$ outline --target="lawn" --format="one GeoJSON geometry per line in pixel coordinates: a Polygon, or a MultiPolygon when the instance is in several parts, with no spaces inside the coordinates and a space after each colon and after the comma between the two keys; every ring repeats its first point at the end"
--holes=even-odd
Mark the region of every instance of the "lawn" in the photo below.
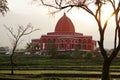
{"type": "MultiPolygon", "coordinates": [[[[15,55],[14,62],[15,68],[18,69],[29,69],[33,68],[31,69],[35,68],[33,69],[48,68],[54,68],[58,67],[62,68],[60,67],[64,68],[64,65],[66,69],[66,65],[68,69],[69,68],[72,66],[73,66],[72,69],[73,67],[86,66],[101,66],[102,64],[102,59],[92,58],[94,59],[70,59],[72,58],[66,59],[56,59],[46,58],[36,55],[15,55]]],[[[0,66],[1,66],[0,68],[3,69],[10,69],[10,59],[9,55],[0,55],[0,66]]]]}
{"type": "MultiPolygon", "coordinates": [[[[63,70],[65,71],[57,70],[14,70],[15,74],[14,75],[10,75],[10,70],[0,70],[0,80],[2,79],[13,80],[52,80],[52,78],[58,78],[60,80],[100,80],[101,72],[97,71],[91,71],[93,72],[89,71],[75,71],[63,70]],[[55,75],[57,76],[54,76],[55,75]]],[[[114,74],[120,75],[120,72],[115,72],[117,73],[112,72],[111,75],[116,75],[114,74]]],[[[117,80],[119,80],[119,78],[114,79],[117,80]]]]}
{"type": "MultiPolygon", "coordinates": [[[[15,75],[10,75],[10,71],[11,67],[10,63],[10,59],[9,55],[0,55],[0,80],[4,79],[9,80],[55,80],[51,78],[57,78],[59,80],[100,80],[102,67],[102,63],[103,59],[98,57],[97,58],[95,57],[87,59],[85,58],[75,58],[77,59],[71,58],[61,59],[47,58],[42,56],[34,55],[15,55],[14,62],[15,75]]],[[[112,78],[116,78],[116,80],[119,80],[120,76],[120,58],[116,58],[113,62],[110,70],[112,71],[110,73],[112,78]]]]}

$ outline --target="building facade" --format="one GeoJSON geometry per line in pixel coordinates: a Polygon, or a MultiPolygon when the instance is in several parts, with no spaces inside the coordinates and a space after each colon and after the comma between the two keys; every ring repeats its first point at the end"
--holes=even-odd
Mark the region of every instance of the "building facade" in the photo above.
{"type": "Polygon", "coordinates": [[[79,33],[75,32],[75,30],[74,26],[72,22],[66,15],[65,13],[58,21],[56,25],[55,30],[54,32],[50,32],[46,34],[48,35],[43,35],[39,38],[41,39],[33,39],[32,42],[34,44],[38,44],[40,45],[40,49],[38,49],[42,52],[46,51],[47,50],[51,47],[57,48],[55,49],[58,51],[68,51],[78,49],[82,51],[93,50],[96,48],[96,40],[95,42],[92,38],[92,36],[85,36],[81,33],[79,33]]]}

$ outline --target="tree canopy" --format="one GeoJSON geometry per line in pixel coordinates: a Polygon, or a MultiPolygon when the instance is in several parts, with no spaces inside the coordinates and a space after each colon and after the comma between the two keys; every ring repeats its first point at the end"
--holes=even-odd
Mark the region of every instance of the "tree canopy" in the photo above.
{"type": "Polygon", "coordinates": [[[8,5],[8,4],[7,0],[0,0],[0,13],[3,15],[9,10],[8,5]]]}

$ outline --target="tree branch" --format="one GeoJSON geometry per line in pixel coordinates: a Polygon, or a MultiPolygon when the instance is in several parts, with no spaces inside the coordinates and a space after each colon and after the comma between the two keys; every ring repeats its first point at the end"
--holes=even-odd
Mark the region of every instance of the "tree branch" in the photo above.
{"type": "Polygon", "coordinates": [[[81,6],[81,8],[85,10],[92,15],[95,16],[92,10],[91,10],[85,5],[81,6]]]}
{"type": "Polygon", "coordinates": [[[104,32],[107,26],[108,22],[110,19],[118,10],[117,9],[112,13],[110,15],[106,20],[104,24],[103,30],[104,32]]]}
{"type": "Polygon", "coordinates": [[[108,58],[107,53],[104,48],[103,46],[103,42],[102,44],[99,40],[98,43],[98,44],[100,48],[101,53],[105,60],[106,59],[108,58]]]}
{"type": "Polygon", "coordinates": [[[16,36],[13,32],[13,28],[10,28],[5,25],[3,26],[9,31],[12,36],[16,39],[16,36]]]}
{"type": "Polygon", "coordinates": [[[114,1],[110,0],[109,1],[111,4],[114,10],[115,10],[115,1],[113,0],[114,1]]]}
{"type": "Polygon", "coordinates": [[[46,6],[52,7],[57,9],[61,9],[60,8],[49,4],[44,3],[44,2],[45,1],[41,0],[42,4],[46,6]]]}

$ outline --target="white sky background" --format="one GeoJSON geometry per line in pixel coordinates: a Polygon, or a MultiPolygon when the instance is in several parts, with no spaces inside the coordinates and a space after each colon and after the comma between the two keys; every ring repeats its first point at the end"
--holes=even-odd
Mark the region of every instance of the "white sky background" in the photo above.
{"type": "MultiPolygon", "coordinates": [[[[19,46],[19,48],[24,48],[27,42],[30,42],[32,38],[33,39],[40,38],[41,35],[43,34],[47,34],[47,32],[53,32],[55,28],[56,24],[60,17],[62,17],[63,13],[64,12],[60,12],[52,16],[48,14],[49,10],[47,7],[40,6],[36,3],[37,4],[33,3],[32,4],[32,0],[8,0],[8,2],[10,10],[4,17],[0,14],[0,47],[3,46],[11,46],[9,37],[8,36],[9,32],[7,31],[6,30],[3,25],[5,24],[5,25],[13,27],[17,27],[17,25],[21,25],[25,26],[30,23],[35,27],[33,28],[38,28],[41,30],[31,33],[33,34],[28,35],[21,39],[23,40],[22,42],[19,46]]],[[[78,10],[73,9],[68,13],[67,14],[67,15],[72,21],[75,27],[76,32],[83,33],[85,35],[89,35],[93,36],[94,41],[95,40],[99,40],[99,36],[97,24],[96,23],[92,17],[84,11],[80,9],[78,10]]],[[[114,26],[113,25],[112,21],[111,21],[108,28],[107,29],[105,37],[105,47],[110,49],[113,48],[113,38],[114,34],[113,27],[110,26],[114,26]]]]}

